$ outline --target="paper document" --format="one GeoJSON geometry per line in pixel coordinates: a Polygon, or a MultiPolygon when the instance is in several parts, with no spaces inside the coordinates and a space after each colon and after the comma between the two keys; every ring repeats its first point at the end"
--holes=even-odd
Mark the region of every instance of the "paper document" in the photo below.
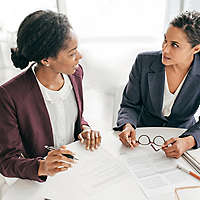
{"type": "Polygon", "coordinates": [[[200,174],[200,150],[198,149],[196,150],[192,150],[185,152],[182,156],[185,161],[197,172],[200,174]]]}
{"type": "MultiPolygon", "coordinates": [[[[127,166],[133,174],[137,177],[138,181],[143,189],[150,200],[160,200],[162,195],[162,200],[169,200],[174,199],[174,189],[176,185],[180,186],[184,185],[188,185],[188,182],[196,184],[196,180],[194,180],[187,174],[185,174],[177,168],[178,160],[173,158],[167,158],[164,152],[161,150],[157,152],[153,150],[153,148],[149,145],[140,145],[133,150],[127,149],[127,147],[125,151],[121,151],[120,155],[121,159],[127,163],[127,166]]],[[[165,138],[166,140],[172,137],[175,137],[181,134],[185,130],[177,129],[164,128],[162,129],[153,127],[155,128],[146,128],[148,129],[143,128],[142,130],[136,129],[137,139],[140,135],[144,134],[148,135],[152,141],[154,137],[159,135],[165,138]]]]}
{"type": "Polygon", "coordinates": [[[144,194],[144,193],[134,177],[129,171],[124,164],[119,162],[119,160],[114,157],[108,152],[101,147],[101,148],[93,152],[84,150],[82,146],[79,152],[79,148],[75,148],[73,146],[69,149],[76,153],[76,155],[79,159],[78,163],[68,172],[56,175],[59,179],[59,188],[56,193],[52,192],[48,194],[48,198],[55,200],[65,199],[64,197],[67,199],[82,199],[92,200],[113,199],[117,200],[126,199],[138,199],[143,200],[147,199],[144,194]],[[67,190],[65,187],[65,181],[71,181],[75,187],[77,192],[72,193],[72,189],[68,188],[67,190]],[[60,192],[59,198],[57,198],[58,194],[60,192]],[[68,195],[64,192],[62,191],[66,191],[68,195]],[[64,178],[66,175],[66,179],[64,178]],[[68,198],[67,197],[72,197],[68,198]]]}

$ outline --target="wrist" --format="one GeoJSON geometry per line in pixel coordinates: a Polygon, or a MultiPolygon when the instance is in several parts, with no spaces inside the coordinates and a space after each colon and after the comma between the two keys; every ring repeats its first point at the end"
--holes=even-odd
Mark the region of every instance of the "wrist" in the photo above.
{"type": "Polygon", "coordinates": [[[196,142],[193,136],[189,136],[185,137],[187,145],[188,148],[186,149],[190,149],[193,148],[196,144],[196,142]]]}
{"type": "Polygon", "coordinates": [[[86,125],[82,125],[81,127],[82,131],[88,130],[92,129],[90,127],[86,125]]]}
{"type": "Polygon", "coordinates": [[[38,172],[38,176],[46,176],[47,174],[45,168],[45,160],[39,160],[39,165],[38,172]]]}
{"type": "Polygon", "coordinates": [[[126,123],[123,127],[123,130],[128,129],[132,130],[133,129],[134,129],[132,125],[130,123],[126,123]]]}

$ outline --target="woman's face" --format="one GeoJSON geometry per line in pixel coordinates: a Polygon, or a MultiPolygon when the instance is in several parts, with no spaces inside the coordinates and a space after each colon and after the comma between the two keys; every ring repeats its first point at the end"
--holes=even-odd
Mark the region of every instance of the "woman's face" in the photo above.
{"type": "Polygon", "coordinates": [[[74,73],[78,67],[78,65],[79,61],[82,57],[77,48],[78,46],[77,38],[73,32],[71,32],[70,37],[70,39],[66,41],[67,45],[67,48],[65,49],[60,50],[56,58],[52,57],[48,57],[49,67],[47,67],[53,69],[51,70],[57,73],[62,73],[70,75],[74,73]]]}
{"type": "Polygon", "coordinates": [[[182,31],[182,29],[170,25],[165,35],[164,36],[164,40],[162,46],[162,63],[165,65],[185,65],[193,61],[193,56],[196,52],[196,51],[195,47],[192,48],[190,43],[189,43],[187,39],[187,35],[182,31]]]}

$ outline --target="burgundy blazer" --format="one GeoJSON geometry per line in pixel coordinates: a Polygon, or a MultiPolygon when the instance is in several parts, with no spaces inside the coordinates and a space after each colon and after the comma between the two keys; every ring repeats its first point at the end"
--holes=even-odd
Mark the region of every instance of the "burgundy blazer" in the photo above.
{"type": "MultiPolygon", "coordinates": [[[[37,180],[41,182],[47,179],[44,177],[38,177],[39,160],[48,154],[44,147],[46,145],[52,146],[54,143],[51,123],[45,103],[41,92],[34,74],[31,68],[15,77],[0,87],[0,173],[8,177],[17,177],[25,179],[37,180]]],[[[82,116],[83,110],[83,102],[82,83],[83,71],[81,65],[73,75],[69,75],[74,91],[79,112],[77,120],[75,124],[74,136],[76,141],[78,135],[81,131],[81,125],[88,125],[82,116]]]]}

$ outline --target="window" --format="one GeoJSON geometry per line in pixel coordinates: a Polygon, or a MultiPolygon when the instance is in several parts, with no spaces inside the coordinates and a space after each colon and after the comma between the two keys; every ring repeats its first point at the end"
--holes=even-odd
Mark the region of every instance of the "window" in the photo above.
{"type": "Polygon", "coordinates": [[[184,11],[189,10],[194,10],[199,11],[200,9],[200,1],[198,0],[185,0],[184,3],[184,11]]]}
{"type": "Polygon", "coordinates": [[[22,20],[30,13],[39,9],[49,9],[55,11],[57,11],[57,7],[56,0],[22,0],[18,1],[8,0],[3,0],[5,1],[1,2],[0,11],[0,25],[1,29],[11,32],[16,32],[22,20]]]}
{"type": "Polygon", "coordinates": [[[102,37],[137,36],[141,36],[160,37],[163,33],[165,18],[166,0],[142,0],[138,1],[128,0],[89,0],[79,1],[69,0],[65,0],[66,6],[66,13],[73,27],[77,33],[80,38],[102,37]]]}

